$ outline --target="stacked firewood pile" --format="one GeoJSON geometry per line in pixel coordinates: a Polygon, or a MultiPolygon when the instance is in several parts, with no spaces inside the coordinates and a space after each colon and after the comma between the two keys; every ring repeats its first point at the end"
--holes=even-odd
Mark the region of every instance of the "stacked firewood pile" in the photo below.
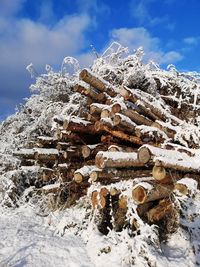
{"type": "Polygon", "coordinates": [[[160,96],[155,97],[150,94],[138,89],[131,89],[125,86],[117,88],[107,81],[84,68],[80,73],[80,80],[73,89],[87,98],[87,105],[81,109],[80,116],[54,117],[57,126],[54,137],[38,137],[36,145],[32,148],[18,150],[14,154],[22,159],[21,165],[41,165],[41,171],[36,186],[39,190],[48,195],[52,207],[56,208],[62,205],[68,207],[76,202],[81,196],[89,195],[98,226],[101,232],[106,234],[109,228],[119,231],[128,226],[134,231],[140,228],[138,217],[149,223],[157,223],[171,216],[174,212],[174,207],[172,199],[172,193],[175,189],[186,195],[190,193],[187,184],[187,177],[192,177],[198,181],[200,170],[200,159],[196,149],[197,145],[193,140],[185,138],[185,147],[177,140],[176,135],[185,122],[171,113],[170,106],[166,104],[160,96]]]}

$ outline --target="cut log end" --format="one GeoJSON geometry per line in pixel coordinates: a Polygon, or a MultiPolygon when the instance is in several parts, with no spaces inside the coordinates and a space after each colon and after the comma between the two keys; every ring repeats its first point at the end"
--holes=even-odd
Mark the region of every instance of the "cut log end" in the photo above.
{"type": "Polygon", "coordinates": [[[146,147],[142,147],[138,152],[138,157],[139,161],[145,164],[149,162],[151,158],[151,154],[150,150],[146,147]]]}
{"type": "Polygon", "coordinates": [[[132,192],[132,196],[134,200],[135,201],[139,204],[140,204],[144,203],[147,197],[147,193],[145,188],[144,187],[139,185],[140,186],[135,187],[132,192]]]}
{"type": "Polygon", "coordinates": [[[76,183],[80,183],[83,182],[83,175],[80,173],[75,173],[74,176],[74,178],[73,178],[76,183]]]}
{"type": "Polygon", "coordinates": [[[90,175],[90,180],[93,182],[97,181],[98,177],[98,172],[94,171],[92,171],[90,175]]]}
{"type": "Polygon", "coordinates": [[[166,171],[164,167],[160,166],[154,166],[152,171],[152,175],[154,178],[155,179],[159,181],[161,181],[165,179],[166,177],[166,171]]]}
{"type": "Polygon", "coordinates": [[[175,190],[177,190],[180,194],[185,195],[187,195],[189,192],[188,188],[185,184],[177,183],[176,182],[174,189],[175,190]]]}
{"type": "Polygon", "coordinates": [[[82,154],[84,158],[86,158],[90,156],[91,150],[87,145],[86,145],[82,147],[82,154]]]}

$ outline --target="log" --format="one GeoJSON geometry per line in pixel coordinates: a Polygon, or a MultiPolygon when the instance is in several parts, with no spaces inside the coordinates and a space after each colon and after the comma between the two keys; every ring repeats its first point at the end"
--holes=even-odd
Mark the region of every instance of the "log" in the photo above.
{"type": "Polygon", "coordinates": [[[183,177],[183,174],[177,172],[172,170],[166,170],[164,167],[160,166],[154,166],[152,171],[152,175],[154,179],[162,183],[171,183],[175,182],[183,177]]]}
{"type": "Polygon", "coordinates": [[[29,160],[29,159],[31,160],[35,158],[35,150],[33,149],[21,149],[17,151],[15,151],[13,152],[13,156],[18,157],[19,157],[25,160],[29,160]]]}
{"type": "Polygon", "coordinates": [[[137,150],[136,148],[125,146],[114,145],[110,145],[108,148],[108,151],[113,152],[136,152],[137,150]]]}
{"type": "Polygon", "coordinates": [[[41,188],[42,193],[47,194],[51,193],[55,193],[59,191],[60,189],[60,185],[61,187],[60,183],[54,183],[56,184],[52,184],[44,186],[41,188]]]}
{"type": "Polygon", "coordinates": [[[174,158],[172,153],[171,157],[162,158],[160,157],[156,160],[155,161],[155,166],[158,166],[183,172],[193,172],[200,173],[200,163],[199,158],[198,156],[194,157],[184,156],[184,157],[180,154],[184,154],[182,153],[175,151],[175,153],[174,153],[176,157],[175,156],[174,158]]]}
{"type": "Polygon", "coordinates": [[[74,90],[79,93],[91,98],[92,99],[95,101],[102,103],[104,103],[106,101],[106,97],[104,93],[100,93],[98,92],[94,89],[89,86],[88,85],[88,84],[81,82],[79,82],[76,86],[75,84],[74,90]]]}
{"type": "Polygon", "coordinates": [[[85,165],[85,166],[79,169],[74,172],[73,180],[77,183],[81,183],[85,180],[88,179],[92,171],[94,171],[96,168],[96,166],[89,166],[85,165]]]}
{"type": "Polygon", "coordinates": [[[87,121],[84,120],[77,117],[78,118],[73,118],[65,119],[63,124],[63,128],[68,131],[76,132],[80,133],[84,133],[95,134],[96,132],[94,126],[91,122],[87,121]]]}
{"type": "Polygon", "coordinates": [[[174,185],[172,184],[167,185],[167,184],[164,185],[150,181],[152,182],[143,182],[138,184],[133,188],[132,193],[133,200],[138,204],[142,204],[148,202],[161,199],[169,196],[172,191],[174,187],[174,185]]]}
{"type": "Polygon", "coordinates": [[[113,122],[114,126],[119,126],[124,129],[124,130],[132,133],[132,135],[135,131],[136,124],[132,121],[131,120],[130,118],[119,113],[117,113],[114,115],[113,122]]]}
{"type": "Polygon", "coordinates": [[[193,178],[189,178],[185,177],[187,178],[182,178],[181,180],[177,181],[177,182],[174,187],[174,191],[175,190],[179,191],[180,194],[185,195],[191,194],[191,192],[197,189],[199,189],[199,180],[194,180],[193,178]]]}
{"type": "Polygon", "coordinates": [[[127,109],[123,111],[122,110],[122,114],[123,114],[128,117],[134,122],[138,125],[144,125],[151,126],[153,122],[153,121],[147,118],[141,114],[140,114],[135,110],[131,109],[127,109]]]}
{"type": "Polygon", "coordinates": [[[107,144],[103,144],[99,143],[101,144],[90,145],[86,145],[82,146],[81,150],[83,158],[89,158],[87,157],[94,158],[99,151],[106,151],[108,147],[108,145],[107,144]]]}
{"type": "Polygon", "coordinates": [[[82,156],[81,147],[83,146],[70,146],[70,148],[69,146],[65,152],[64,150],[64,155],[63,153],[64,159],[69,160],[75,159],[79,159],[83,158],[82,156]]]}
{"type": "Polygon", "coordinates": [[[173,129],[176,127],[169,127],[169,124],[163,123],[165,122],[156,121],[154,122],[153,122],[151,126],[157,128],[165,133],[168,137],[173,139],[176,133],[177,132],[173,129]]]}
{"type": "Polygon", "coordinates": [[[53,137],[45,136],[38,136],[37,139],[37,146],[41,148],[55,148],[58,140],[53,137]]]}
{"type": "Polygon", "coordinates": [[[168,199],[165,199],[161,200],[157,206],[153,208],[149,211],[147,213],[148,221],[152,223],[160,221],[162,219],[171,213],[173,209],[173,204],[171,200],[167,198],[168,199]]]}
{"type": "Polygon", "coordinates": [[[105,187],[102,187],[99,193],[99,205],[101,209],[105,208],[106,204],[106,198],[109,194],[109,190],[105,187]]]}
{"type": "Polygon", "coordinates": [[[145,165],[139,161],[137,158],[137,154],[134,152],[129,152],[131,153],[125,152],[99,152],[96,156],[95,160],[95,164],[97,167],[102,169],[107,168],[112,168],[112,167],[116,168],[131,167],[140,167],[145,165]]]}
{"type": "Polygon", "coordinates": [[[134,144],[141,145],[143,144],[141,140],[139,138],[135,136],[129,135],[121,131],[117,130],[113,130],[107,126],[102,124],[103,123],[98,124],[98,129],[96,126],[96,122],[95,124],[95,128],[99,133],[100,131],[109,133],[113,136],[125,141],[127,141],[134,144]]]}
{"type": "Polygon", "coordinates": [[[91,122],[94,123],[99,120],[100,120],[100,115],[98,115],[92,114],[94,115],[88,114],[86,119],[91,122]]]}
{"type": "MultiPolygon", "coordinates": [[[[132,90],[124,87],[121,91],[120,89],[120,94],[125,98],[123,99],[128,100],[136,104],[142,109],[144,113],[152,119],[155,120],[160,120],[158,119],[165,121],[168,119],[168,115],[167,117],[166,112],[163,108],[162,110],[159,109],[148,101],[143,99],[142,95],[141,97],[141,92],[136,90],[132,90]]],[[[155,101],[150,101],[155,103],[158,101],[153,97],[151,95],[152,100],[154,100],[155,101]]]]}
{"type": "Polygon", "coordinates": [[[44,148],[39,148],[35,149],[35,159],[38,161],[56,161],[59,157],[59,151],[56,149],[51,149],[53,148],[48,149],[44,148]]]}
{"type": "Polygon", "coordinates": [[[118,181],[123,180],[132,179],[146,177],[150,177],[151,175],[151,171],[149,170],[145,170],[141,169],[139,170],[135,169],[129,170],[131,169],[126,170],[126,169],[121,170],[111,169],[104,169],[106,170],[98,169],[100,170],[95,170],[91,172],[90,177],[91,181],[95,182],[98,181],[102,182],[112,180],[109,182],[120,180],[118,181]]]}
{"type": "Polygon", "coordinates": [[[139,161],[144,163],[153,164],[153,160],[154,161],[156,166],[164,167],[164,168],[176,170],[184,172],[200,172],[200,162],[197,156],[189,157],[185,152],[181,152],[174,150],[169,150],[156,147],[148,145],[143,145],[138,151],[138,157],[139,161]]]}
{"type": "Polygon", "coordinates": [[[139,126],[138,125],[135,129],[135,135],[140,138],[143,142],[147,142],[152,141],[155,143],[162,143],[169,138],[168,137],[163,131],[162,131],[155,127],[143,125],[139,126]]]}
{"type": "Polygon", "coordinates": [[[127,196],[120,196],[118,202],[119,208],[122,209],[127,209],[128,201],[128,200],[127,196]]]}
{"type": "Polygon", "coordinates": [[[105,104],[93,103],[94,104],[90,105],[90,114],[92,115],[96,114],[94,115],[100,115],[103,109],[109,107],[109,106],[105,104]]]}
{"type": "Polygon", "coordinates": [[[98,77],[89,70],[88,69],[84,69],[80,72],[79,77],[79,78],[89,84],[93,87],[97,89],[102,92],[106,92],[109,95],[113,97],[117,95],[117,93],[114,88],[110,83],[103,79],[98,77]]]}
{"type": "Polygon", "coordinates": [[[57,149],[60,151],[65,150],[69,148],[71,144],[70,142],[58,142],[56,146],[56,150],[57,149]]]}

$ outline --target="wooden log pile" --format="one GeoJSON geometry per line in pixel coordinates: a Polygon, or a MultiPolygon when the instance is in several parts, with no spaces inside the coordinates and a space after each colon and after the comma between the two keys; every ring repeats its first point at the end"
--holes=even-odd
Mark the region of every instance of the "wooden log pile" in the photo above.
{"type": "Polygon", "coordinates": [[[181,145],[175,138],[176,130],[183,123],[180,119],[171,114],[169,105],[165,107],[163,100],[160,102],[149,94],[137,89],[133,90],[125,87],[119,89],[87,69],[80,71],[80,80],[73,89],[89,99],[88,104],[85,108],[85,117],[70,116],[62,117],[55,117],[54,121],[58,124],[53,137],[38,137],[34,149],[22,149],[13,153],[17,156],[22,158],[22,164],[27,165],[37,164],[41,166],[41,172],[38,185],[45,194],[50,193],[55,195],[65,207],[75,203],[81,196],[88,194],[91,200],[91,206],[96,212],[99,230],[106,234],[109,228],[120,231],[125,227],[129,227],[133,230],[140,229],[139,217],[151,224],[159,222],[172,214],[174,206],[171,200],[171,195],[176,189],[182,194],[188,194],[187,185],[177,182],[189,174],[198,176],[200,172],[200,160],[195,149],[181,145]]]}

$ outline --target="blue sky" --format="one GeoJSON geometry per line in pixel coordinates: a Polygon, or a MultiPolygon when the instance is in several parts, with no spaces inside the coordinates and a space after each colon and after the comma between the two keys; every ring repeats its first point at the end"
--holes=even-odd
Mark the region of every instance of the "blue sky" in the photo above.
{"type": "Polygon", "coordinates": [[[25,68],[29,63],[33,63],[36,70],[40,73],[45,72],[45,65],[50,64],[59,70],[62,60],[66,56],[74,56],[79,60],[82,66],[88,66],[93,58],[90,45],[94,46],[98,52],[102,51],[113,41],[117,41],[124,45],[129,47],[130,52],[142,45],[146,53],[146,58],[152,58],[164,68],[171,63],[181,70],[191,70],[200,71],[200,18],[199,14],[200,8],[200,0],[129,0],[125,1],[119,0],[92,0],[0,0],[0,120],[6,116],[14,112],[15,107],[21,102],[23,98],[29,95],[29,86],[33,81],[25,68]]]}

